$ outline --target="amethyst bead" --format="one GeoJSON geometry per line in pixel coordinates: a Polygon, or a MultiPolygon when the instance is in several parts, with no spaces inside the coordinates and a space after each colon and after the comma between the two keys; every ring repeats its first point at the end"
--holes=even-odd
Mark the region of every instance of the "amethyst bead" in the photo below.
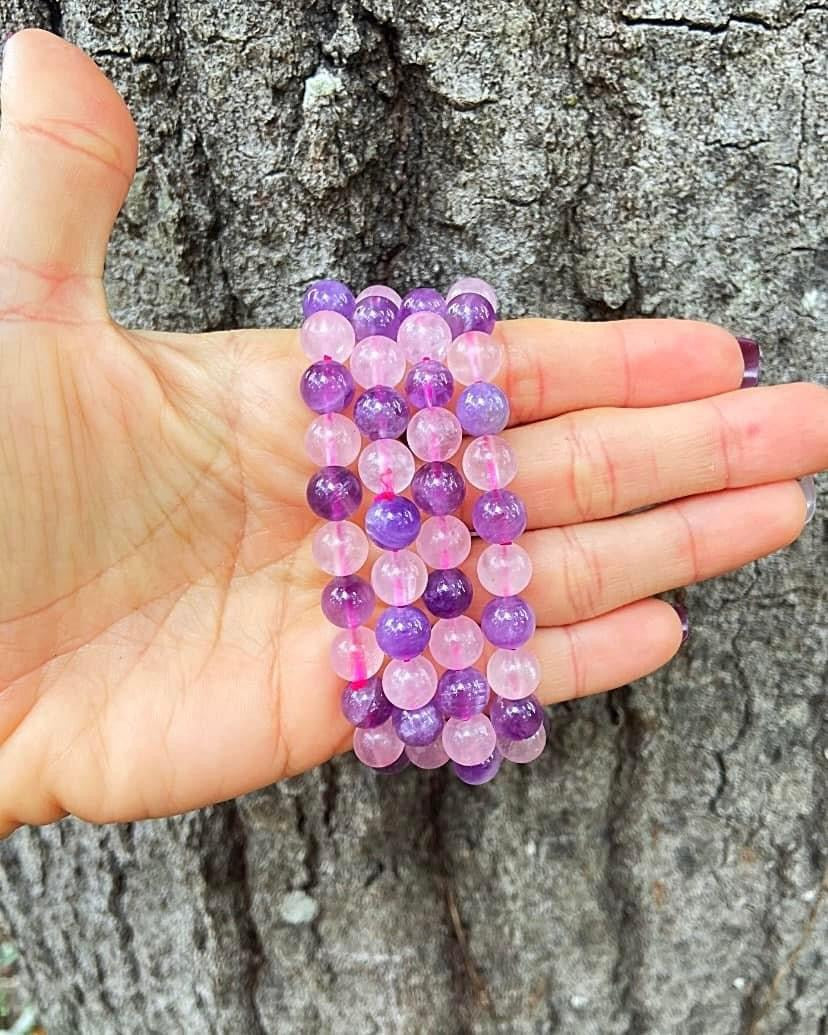
{"type": "Polygon", "coordinates": [[[471,604],[473,591],[471,582],[459,568],[448,568],[430,572],[423,597],[423,601],[428,609],[435,617],[447,619],[457,617],[465,612],[471,604]]]}
{"type": "Polygon", "coordinates": [[[432,312],[444,317],[446,313],[446,303],[442,294],[433,287],[421,287],[408,292],[403,299],[401,307],[401,317],[404,318],[414,313],[424,311],[432,312]]]}
{"type": "Polygon", "coordinates": [[[481,495],[474,505],[472,518],[474,527],[478,534],[489,543],[506,544],[513,542],[522,534],[526,527],[527,519],[525,504],[517,495],[505,489],[496,489],[481,495]]]}
{"type": "Polygon", "coordinates": [[[415,474],[412,483],[412,495],[419,508],[430,515],[441,516],[452,513],[459,509],[465,497],[466,485],[463,477],[454,465],[446,461],[433,461],[423,465],[415,474]]]}
{"type": "Polygon", "coordinates": [[[505,393],[496,385],[486,382],[475,382],[465,388],[458,398],[456,406],[456,414],[465,433],[474,436],[497,434],[506,427],[509,417],[509,404],[505,393]]]}
{"type": "Polygon", "coordinates": [[[434,742],[441,733],[444,725],[443,717],[434,703],[429,703],[418,709],[408,710],[394,708],[392,714],[392,722],[398,737],[407,745],[418,747],[422,747],[434,742]]]}
{"type": "Polygon", "coordinates": [[[495,695],[490,710],[490,719],[497,735],[507,740],[525,740],[532,736],[540,727],[545,719],[543,709],[535,694],[519,700],[508,700],[495,695]]]}
{"type": "Polygon", "coordinates": [[[420,513],[414,503],[402,496],[380,496],[368,507],[365,517],[365,530],[369,538],[379,547],[390,550],[400,550],[410,545],[416,539],[421,527],[420,513]]]}
{"type": "Polygon", "coordinates": [[[338,312],[349,320],[353,314],[355,302],[354,296],[348,286],[338,280],[326,279],[315,282],[308,287],[303,298],[302,309],[305,319],[320,310],[328,310],[338,312]]]}
{"type": "Polygon", "coordinates": [[[495,749],[493,753],[483,762],[477,765],[471,766],[462,765],[456,762],[452,762],[452,768],[459,779],[465,783],[475,786],[490,782],[497,774],[502,764],[502,756],[499,750],[495,749]]]}
{"type": "Polygon", "coordinates": [[[341,628],[352,628],[366,624],[372,614],[375,602],[374,592],[370,584],[358,575],[336,577],[329,581],[322,592],[321,607],[327,619],[334,625],[341,628]]]}
{"type": "Polygon", "coordinates": [[[516,649],[528,641],[534,633],[536,624],[534,612],[527,602],[520,596],[494,597],[484,608],[481,619],[481,628],[489,643],[496,647],[508,649],[516,649]]]}
{"type": "Polygon", "coordinates": [[[357,399],[354,409],[354,421],[362,433],[372,441],[387,438],[398,439],[405,430],[408,422],[409,412],[405,399],[393,388],[386,386],[376,386],[367,390],[357,399]]]}
{"type": "Polygon", "coordinates": [[[472,666],[458,670],[447,670],[439,679],[434,702],[444,716],[460,719],[466,719],[483,711],[489,699],[490,689],[484,674],[472,666]]]}
{"type": "Polygon", "coordinates": [[[326,466],[319,471],[309,480],[306,492],[307,501],[314,514],[326,520],[339,521],[346,519],[359,507],[362,499],[362,487],[356,475],[347,468],[338,466],[326,466]]]}
{"type": "Polygon", "coordinates": [[[424,359],[411,368],[406,377],[404,384],[405,394],[410,404],[418,410],[431,406],[445,407],[451,399],[454,389],[454,378],[446,366],[433,359],[424,359]]]}
{"type": "Polygon", "coordinates": [[[454,338],[467,331],[479,331],[489,334],[494,328],[496,321],[494,310],[490,302],[481,295],[473,293],[464,293],[454,297],[447,305],[446,314],[446,319],[450,327],[454,338]]]}
{"type": "Polygon", "coordinates": [[[382,335],[396,340],[400,320],[399,310],[392,300],[380,295],[369,295],[356,302],[351,319],[357,342],[371,335],[382,335]]]}
{"type": "Polygon", "coordinates": [[[383,724],[391,715],[393,708],[382,690],[381,677],[377,674],[363,681],[348,683],[341,693],[341,710],[348,722],[357,727],[372,728],[383,724]]]}
{"type": "Polygon", "coordinates": [[[321,360],[312,364],[304,371],[300,383],[300,393],[307,406],[316,413],[340,412],[348,406],[354,394],[355,386],[349,370],[342,364],[333,360],[321,360]]]}
{"type": "Polygon", "coordinates": [[[422,654],[428,645],[430,634],[430,626],[427,616],[418,607],[410,606],[390,607],[381,613],[377,621],[375,633],[378,645],[386,654],[395,659],[407,661],[422,654]]]}

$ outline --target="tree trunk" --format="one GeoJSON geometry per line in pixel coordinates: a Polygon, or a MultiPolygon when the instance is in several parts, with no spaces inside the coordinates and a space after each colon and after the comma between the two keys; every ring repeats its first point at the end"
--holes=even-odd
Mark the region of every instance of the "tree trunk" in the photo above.
{"type": "MultiPolygon", "coordinates": [[[[95,828],[74,821],[16,833],[0,850],[3,916],[25,959],[28,985],[49,1035],[200,1033],[644,1033],[694,1035],[826,1033],[828,731],[824,719],[826,657],[825,518],[820,516],[791,550],[689,593],[692,640],[669,668],[631,688],[554,709],[549,750],[530,773],[515,767],[473,793],[441,772],[377,780],[348,758],[243,799],[174,820],[95,828]]],[[[296,323],[299,293],[309,279],[333,272],[358,285],[382,279],[405,287],[475,272],[495,282],[509,314],[599,318],[643,314],[706,317],[762,340],[768,381],[824,377],[828,363],[828,196],[828,9],[807,0],[557,0],[319,0],[0,0],[1,30],[41,24],[90,51],[124,93],[141,131],[140,168],[115,236],[107,275],[113,310],[126,324],[195,329],[296,323]]]]}

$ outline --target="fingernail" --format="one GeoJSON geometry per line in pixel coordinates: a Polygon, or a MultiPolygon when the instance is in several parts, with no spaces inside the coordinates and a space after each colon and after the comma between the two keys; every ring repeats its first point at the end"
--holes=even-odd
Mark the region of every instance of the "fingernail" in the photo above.
{"type": "Polygon", "coordinates": [[[799,479],[799,483],[805,498],[806,504],[806,512],[804,524],[808,524],[813,518],[815,514],[817,505],[816,486],[815,478],[810,475],[799,479]]]}
{"type": "Polygon", "coordinates": [[[755,340],[748,338],[737,338],[743,356],[744,370],[741,388],[756,387],[759,383],[761,374],[762,358],[761,348],[755,340]]]}
{"type": "Polygon", "coordinates": [[[680,619],[682,631],[681,646],[687,641],[690,633],[689,616],[686,607],[680,604],[674,604],[671,605],[676,612],[680,619]]]}

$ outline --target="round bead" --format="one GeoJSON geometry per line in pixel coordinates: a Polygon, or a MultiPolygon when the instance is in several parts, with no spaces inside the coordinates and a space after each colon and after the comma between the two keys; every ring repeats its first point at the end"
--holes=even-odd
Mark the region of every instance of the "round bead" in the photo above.
{"type": "Polygon", "coordinates": [[[471,766],[463,766],[456,762],[452,762],[452,768],[455,774],[462,782],[474,786],[482,785],[492,780],[497,775],[502,763],[502,754],[496,748],[493,753],[479,765],[471,766]]]}
{"type": "Polygon", "coordinates": [[[494,327],[496,322],[494,310],[489,301],[477,293],[468,292],[456,295],[447,305],[446,319],[451,329],[453,338],[470,331],[477,331],[486,334],[490,334],[494,327]]]}
{"type": "Polygon", "coordinates": [[[404,751],[394,762],[386,766],[374,767],[370,767],[374,773],[380,776],[387,776],[394,775],[407,769],[410,765],[410,761],[404,751]]]}
{"type": "Polygon", "coordinates": [[[458,567],[432,571],[429,577],[423,600],[429,611],[437,618],[454,618],[464,613],[471,604],[473,592],[471,582],[458,567]]]}
{"type": "Polygon", "coordinates": [[[401,305],[402,299],[398,292],[388,286],[379,284],[375,284],[367,287],[356,296],[357,303],[366,297],[373,296],[383,297],[391,301],[398,309],[401,305]]]}
{"type": "Polygon", "coordinates": [[[525,530],[527,522],[526,508],[522,500],[509,490],[498,489],[486,493],[477,500],[473,509],[473,525],[478,534],[489,543],[506,544],[515,541],[525,530]]]}
{"type": "Polygon", "coordinates": [[[374,493],[401,493],[410,485],[415,472],[415,462],[410,450],[400,440],[390,438],[377,440],[366,446],[359,458],[358,471],[363,484],[374,493]]]}
{"type": "Polygon", "coordinates": [[[385,695],[392,704],[401,709],[417,709],[430,702],[434,696],[438,681],[435,668],[429,660],[421,655],[406,661],[394,659],[388,665],[383,673],[382,684],[385,695]]]}
{"type": "Polygon", "coordinates": [[[378,497],[368,508],[365,515],[365,530],[371,540],[382,549],[393,550],[402,550],[416,540],[421,527],[419,511],[411,501],[402,496],[395,495],[388,497],[378,497]]]}
{"type": "Polygon", "coordinates": [[[314,514],[322,518],[333,521],[340,521],[352,514],[360,505],[362,498],[362,490],[359,480],[353,472],[347,468],[339,466],[331,466],[320,469],[309,481],[306,491],[307,502],[314,514]]]}
{"type": "Polygon", "coordinates": [[[444,317],[446,310],[446,302],[441,293],[432,287],[420,287],[410,291],[404,296],[401,307],[401,315],[403,319],[413,313],[425,311],[435,313],[444,317]]]}
{"type": "Polygon", "coordinates": [[[431,461],[448,460],[458,450],[462,440],[462,429],[455,415],[445,408],[435,407],[420,410],[411,417],[408,426],[407,438],[409,446],[414,454],[422,460],[431,461]]]}
{"type": "Polygon", "coordinates": [[[334,625],[341,628],[353,628],[366,623],[374,610],[375,596],[369,583],[357,574],[333,578],[322,591],[321,608],[327,619],[334,625]]]}
{"type": "Polygon", "coordinates": [[[542,670],[537,656],[527,646],[512,650],[498,649],[492,654],[487,665],[487,675],[491,688],[500,697],[510,700],[520,700],[534,693],[541,681],[542,670]]]}
{"type": "Polygon", "coordinates": [[[372,440],[383,438],[397,438],[405,431],[409,413],[407,404],[403,396],[393,388],[386,386],[376,386],[367,390],[357,399],[354,409],[354,421],[364,436],[372,440]]]}
{"type": "Polygon", "coordinates": [[[454,379],[446,366],[434,359],[422,359],[407,374],[404,385],[404,392],[410,404],[416,409],[421,409],[434,406],[445,407],[451,399],[454,391],[454,379]]]}
{"type": "Polygon", "coordinates": [[[348,683],[342,691],[341,700],[341,710],[348,722],[355,726],[370,728],[380,725],[390,718],[392,711],[391,703],[384,694],[379,676],[375,675],[366,680],[356,683],[348,683]]]}
{"type": "Polygon", "coordinates": [[[421,654],[428,646],[431,629],[428,619],[424,612],[412,605],[398,607],[390,607],[381,613],[376,624],[376,639],[381,649],[392,658],[407,661],[421,654]]]}
{"type": "Polygon", "coordinates": [[[395,606],[402,606],[414,603],[421,597],[427,584],[427,569],[422,559],[412,551],[407,550],[383,551],[374,563],[371,573],[371,581],[376,596],[385,603],[395,606]]]}
{"type": "Polygon", "coordinates": [[[313,363],[326,358],[345,363],[351,355],[355,341],[355,334],[352,326],[345,316],[333,311],[320,310],[309,316],[304,322],[300,330],[300,343],[304,352],[313,363]]]}
{"type": "Polygon", "coordinates": [[[306,432],[304,441],[307,454],[314,463],[320,466],[349,466],[359,454],[362,441],[359,430],[351,419],[339,413],[329,412],[316,417],[309,426],[306,432]]]}
{"type": "Polygon", "coordinates": [[[439,738],[443,728],[443,718],[439,711],[434,704],[427,704],[419,708],[410,710],[394,709],[392,713],[392,721],[398,737],[407,745],[421,747],[432,743],[439,738]]]}
{"type": "Polygon", "coordinates": [[[479,626],[469,616],[463,615],[452,619],[441,619],[436,622],[431,631],[430,652],[435,661],[447,668],[457,670],[474,665],[483,652],[484,638],[479,626]]]}
{"type": "Polygon", "coordinates": [[[437,738],[432,744],[419,747],[411,745],[405,747],[405,754],[414,765],[421,769],[430,770],[441,768],[449,759],[443,747],[441,738],[437,738]]]}
{"type": "Polygon", "coordinates": [[[331,279],[324,279],[311,284],[305,292],[302,306],[303,316],[307,318],[320,311],[334,311],[348,320],[354,311],[354,297],[349,287],[340,281],[331,279]]]}
{"type": "Polygon", "coordinates": [[[498,386],[483,381],[471,384],[460,393],[456,405],[456,414],[465,433],[475,436],[499,433],[507,426],[510,412],[508,400],[505,394],[498,386]]]}
{"type": "Polygon", "coordinates": [[[502,348],[490,335],[475,331],[469,331],[455,338],[448,349],[447,364],[455,380],[464,385],[480,381],[491,382],[499,371],[502,361],[502,348]]]}
{"type": "Polygon", "coordinates": [[[543,752],[547,741],[546,727],[542,724],[533,735],[523,740],[514,740],[498,737],[498,747],[503,757],[512,762],[523,764],[533,761],[543,752]]]}
{"type": "Polygon", "coordinates": [[[398,307],[388,298],[378,295],[368,295],[356,302],[351,319],[357,342],[372,335],[381,335],[396,339],[400,320],[398,307]]]}
{"type": "Polygon", "coordinates": [[[511,446],[500,436],[485,435],[475,439],[470,443],[464,454],[462,464],[464,473],[469,482],[477,488],[488,491],[506,487],[514,478],[517,473],[517,459],[511,446]]]}
{"type": "Polygon", "coordinates": [[[464,277],[457,280],[451,287],[447,293],[446,298],[448,302],[462,294],[473,293],[484,297],[490,304],[496,314],[498,307],[498,301],[496,293],[493,287],[483,279],[474,277],[464,277]]]}
{"type": "Polygon", "coordinates": [[[467,719],[448,718],[444,725],[442,739],[444,749],[450,758],[461,765],[472,766],[481,764],[492,754],[496,747],[496,734],[488,717],[482,713],[474,715],[467,719]]]}
{"type": "Polygon", "coordinates": [[[377,673],[382,665],[383,654],[378,645],[374,632],[365,626],[361,626],[354,629],[345,630],[337,634],[331,646],[331,662],[333,670],[343,679],[354,682],[365,680],[377,673]]]}
{"type": "Polygon", "coordinates": [[[448,670],[441,676],[437,686],[435,703],[444,716],[460,719],[466,719],[483,711],[489,699],[489,686],[484,676],[477,668],[468,667],[460,670],[448,670]]]}
{"type": "Polygon", "coordinates": [[[395,732],[391,719],[381,725],[373,728],[362,728],[355,730],[353,744],[354,753],[360,761],[373,768],[381,768],[392,765],[403,753],[404,745],[395,732]]]}
{"type": "Polygon", "coordinates": [[[515,649],[526,643],[534,635],[536,622],[534,612],[527,602],[520,596],[494,597],[484,608],[481,619],[481,627],[486,638],[493,646],[508,649],[515,649]]]}
{"type": "Polygon", "coordinates": [[[312,364],[304,371],[300,383],[300,393],[307,406],[316,413],[326,413],[345,410],[354,396],[354,382],[348,369],[340,363],[333,360],[322,360],[312,364]]]}
{"type": "Polygon", "coordinates": [[[350,369],[355,381],[364,388],[371,388],[379,385],[388,386],[395,386],[401,381],[405,373],[406,362],[404,350],[395,340],[384,336],[374,335],[363,339],[354,347],[350,360],[350,369]]]}
{"type": "Polygon", "coordinates": [[[450,326],[443,317],[433,312],[423,311],[406,316],[399,327],[398,340],[405,350],[409,363],[416,364],[425,359],[443,361],[452,339],[452,332],[450,326]]]}
{"type": "Polygon", "coordinates": [[[353,523],[344,521],[326,523],[317,530],[312,541],[312,552],[316,565],[323,571],[331,575],[344,576],[352,574],[359,570],[368,558],[369,544],[363,530],[353,523]]]}
{"type": "Polygon", "coordinates": [[[489,545],[481,554],[477,563],[477,572],[481,585],[491,594],[504,597],[519,594],[527,587],[532,577],[533,567],[528,553],[519,545],[512,543],[501,545],[489,545]]]}
{"type": "Polygon", "coordinates": [[[464,479],[454,465],[445,461],[434,461],[423,465],[414,475],[412,483],[412,496],[420,509],[431,515],[446,515],[459,509],[465,497],[466,488],[464,479]]]}
{"type": "Polygon", "coordinates": [[[423,524],[416,544],[416,548],[421,557],[430,567],[439,569],[459,567],[468,557],[471,547],[471,535],[465,524],[459,518],[449,515],[428,518],[423,524]]]}
{"type": "Polygon", "coordinates": [[[532,736],[543,725],[544,713],[539,701],[534,695],[517,700],[509,700],[495,696],[490,709],[491,722],[498,737],[508,740],[525,740],[532,736]]]}

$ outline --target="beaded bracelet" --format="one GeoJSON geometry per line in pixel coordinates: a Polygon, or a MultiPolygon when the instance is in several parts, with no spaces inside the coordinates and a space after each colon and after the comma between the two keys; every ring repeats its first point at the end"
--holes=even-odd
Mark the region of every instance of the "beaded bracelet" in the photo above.
{"type": "Polygon", "coordinates": [[[311,364],[300,379],[301,398],[317,414],[304,437],[307,454],[319,468],[307,484],[308,505],[325,523],[312,538],[315,562],[332,577],[322,592],[322,612],[338,630],[331,647],[332,668],[346,683],[341,700],[343,714],[355,728],[353,750],[361,762],[380,773],[398,772],[409,764],[431,770],[450,762],[456,775],[467,784],[483,784],[495,777],[504,759],[523,764],[538,757],[546,744],[544,712],[535,694],[541,675],[538,659],[527,645],[535,630],[534,612],[521,595],[533,575],[530,556],[515,541],[526,529],[526,506],[508,487],[518,470],[514,451],[501,434],[509,419],[509,400],[493,381],[502,363],[501,347],[492,336],[498,301],[492,286],[477,278],[462,278],[443,296],[432,287],[416,288],[403,297],[384,285],[372,285],[356,296],[339,280],[322,280],[310,286],[304,296],[300,343],[311,364]],[[471,550],[471,532],[457,514],[466,498],[466,481],[482,493],[473,505],[473,529],[488,544],[476,563],[479,583],[491,595],[478,625],[468,614],[474,589],[462,567],[471,550]],[[374,495],[364,514],[364,529],[350,520],[363,503],[363,487],[374,495]],[[459,468],[452,462],[465,434],[471,437],[459,468]],[[493,648],[484,673],[478,665],[487,643],[493,648]],[[369,581],[359,574],[375,547],[369,581]],[[370,628],[378,600],[384,606],[370,628]],[[452,409],[456,384],[463,386],[452,409]]]}

